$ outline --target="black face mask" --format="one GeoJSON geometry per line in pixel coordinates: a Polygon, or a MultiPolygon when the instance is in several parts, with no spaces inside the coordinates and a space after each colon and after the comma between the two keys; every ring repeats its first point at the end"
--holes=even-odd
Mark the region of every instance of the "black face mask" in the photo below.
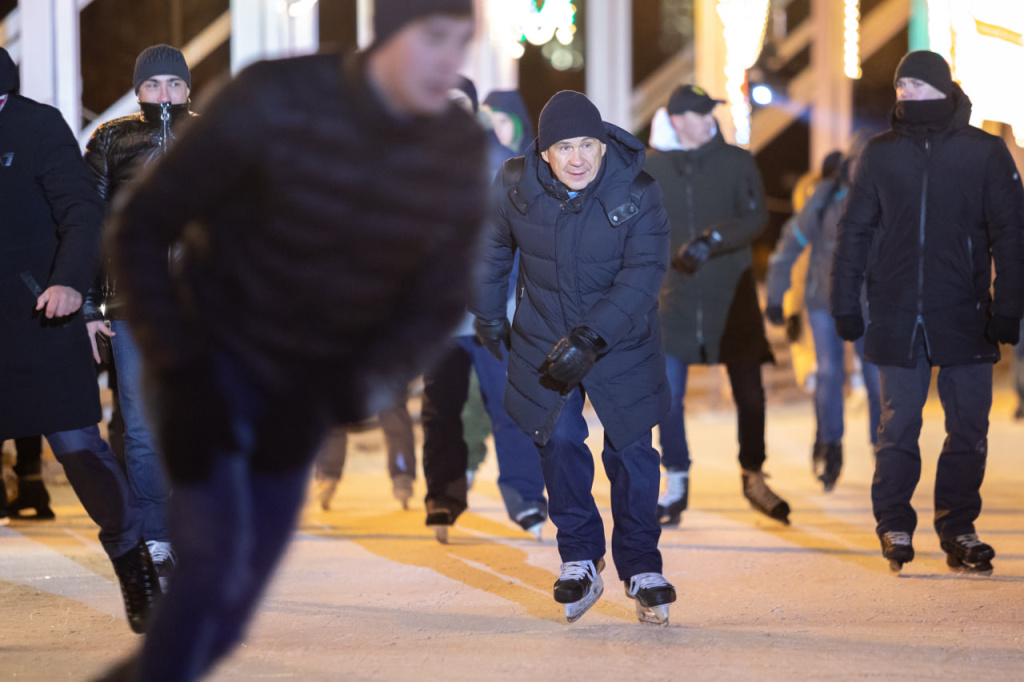
{"type": "Polygon", "coordinates": [[[937,130],[946,127],[951,121],[955,108],[952,98],[948,96],[940,100],[905,100],[896,102],[896,114],[897,118],[911,125],[937,130]]]}

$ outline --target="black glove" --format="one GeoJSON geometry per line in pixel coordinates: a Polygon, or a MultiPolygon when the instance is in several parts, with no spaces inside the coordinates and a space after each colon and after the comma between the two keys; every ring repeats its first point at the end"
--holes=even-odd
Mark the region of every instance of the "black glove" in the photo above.
{"type": "Polygon", "coordinates": [[[722,236],[716,231],[708,231],[683,246],[672,259],[671,265],[675,270],[684,274],[694,274],[706,261],[717,253],[722,243],[722,236]]]}
{"type": "Polygon", "coordinates": [[[841,339],[852,342],[857,340],[864,334],[865,328],[863,318],[861,314],[858,313],[854,314],[834,316],[835,324],[837,332],[841,339]]]}
{"type": "Polygon", "coordinates": [[[1018,344],[1020,333],[1020,322],[1017,318],[1000,315],[994,315],[988,321],[986,328],[986,338],[993,343],[1002,343],[1012,345],[1018,344]]]}
{"type": "Polygon", "coordinates": [[[546,359],[542,371],[554,379],[565,384],[568,388],[572,388],[580,383],[596,362],[600,351],[606,346],[605,341],[588,327],[577,327],[557,343],[546,359]]]}
{"type": "Polygon", "coordinates": [[[786,318],[786,335],[789,342],[794,343],[799,340],[802,330],[802,317],[798,314],[794,314],[786,318]]]}
{"type": "Polygon", "coordinates": [[[474,326],[477,341],[489,351],[498,361],[503,361],[502,345],[506,350],[510,349],[510,326],[507,319],[503,317],[499,319],[490,321],[475,317],[474,326]]]}
{"type": "Polygon", "coordinates": [[[772,325],[777,326],[781,326],[785,323],[783,309],[781,305],[768,305],[765,310],[765,316],[772,325]]]}

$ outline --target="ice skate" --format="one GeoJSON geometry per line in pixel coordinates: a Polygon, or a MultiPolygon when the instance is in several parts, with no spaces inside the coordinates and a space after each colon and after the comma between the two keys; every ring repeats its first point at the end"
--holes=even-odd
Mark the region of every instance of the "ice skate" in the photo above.
{"type": "Polygon", "coordinates": [[[977,534],[971,533],[957,536],[952,540],[941,540],[941,549],[947,553],[947,564],[951,570],[965,573],[990,574],[993,569],[991,561],[995,556],[995,551],[991,546],[979,540],[977,534]]]}
{"type": "Polygon", "coordinates": [[[891,570],[895,573],[899,573],[905,563],[913,561],[915,555],[911,540],[911,533],[898,531],[887,531],[880,538],[883,555],[889,561],[891,570]]]}
{"type": "Polygon", "coordinates": [[[665,474],[666,484],[665,492],[659,497],[657,509],[659,523],[663,526],[675,527],[681,522],[682,514],[688,507],[689,479],[689,472],[680,470],[667,470],[665,474]]]}
{"type": "Polygon", "coordinates": [[[176,556],[170,542],[156,541],[147,541],[146,544],[158,577],[160,588],[162,593],[166,593],[170,576],[173,571],[176,561],[176,556]]]}
{"type": "Polygon", "coordinates": [[[152,614],[155,610],[161,594],[158,576],[145,542],[141,540],[136,546],[124,554],[112,559],[113,566],[120,583],[128,621],[133,632],[140,634],[145,632],[152,614]]]}
{"type": "Polygon", "coordinates": [[[524,531],[532,534],[538,541],[542,541],[542,535],[543,527],[546,521],[546,516],[536,507],[531,507],[517,514],[516,521],[524,531]]]}
{"type": "Polygon", "coordinates": [[[842,442],[828,443],[815,443],[812,455],[812,467],[814,474],[822,483],[826,493],[833,490],[841,472],[843,460],[842,442]]]}
{"type": "Polygon", "coordinates": [[[596,563],[590,560],[566,562],[560,565],[561,575],[554,585],[554,597],[555,601],[564,605],[565,615],[568,622],[572,623],[579,619],[598,599],[603,592],[603,582],[600,573],[605,566],[604,559],[599,559],[596,563]]]}
{"type": "Polygon", "coordinates": [[[315,482],[314,497],[319,503],[323,511],[329,511],[332,498],[340,481],[340,478],[326,477],[321,477],[317,476],[315,482]]]}
{"type": "Polygon", "coordinates": [[[743,493],[753,508],[770,517],[787,525],[790,523],[788,518],[790,511],[788,503],[772,491],[765,482],[766,475],[762,472],[754,472],[742,469],[742,479],[743,493]]]}
{"type": "Polygon", "coordinates": [[[392,479],[393,487],[393,495],[399,502],[404,510],[409,510],[409,501],[413,495],[413,477],[407,474],[398,474],[392,479]]]}
{"type": "Polygon", "coordinates": [[[637,617],[640,622],[662,626],[667,626],[669,619],[669,605],[676,600],[676,593],[674,587],[659,573],[649,572],[635,575],[628,580],[624,582],[626,596],[635,600],[637,617]]]}
{"type": "Polygon", "coordinates": [[[427,514],[426,521],[426,525],[432,528],[435,534],[436,539],[442,544],[447,544],[449,540],[449,528],[453,524],[454,520],[450,511],[445,509],[438,509],[427,514]]]}

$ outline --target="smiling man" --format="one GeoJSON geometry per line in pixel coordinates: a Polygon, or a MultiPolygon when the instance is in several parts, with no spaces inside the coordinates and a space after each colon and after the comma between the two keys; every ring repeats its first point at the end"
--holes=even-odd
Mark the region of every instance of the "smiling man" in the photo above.
{"type": "Polygon", "coordinates": [[[669,406],[657,308],[657,294],[667,268],[669,227],[659,187],[643,171],[644,145],[630,133],[602,121],[598,110],[583,94],[565,90],[553,96],[541,113],[536,149],[506,163],[498,181],[505,189],[484,246],[485,265],[479,300],[474,309],[479,340],[501,360],[509,348],[506,410],[538,446],[549,497],[549,517],[558,529],[561,575],[554,587],[554,600],[564,605],[566,619],[572,623],[596,602],[603,590],[605,539],[602,520],[591,493],[594,475],[593,457],[585,443],[589,431],[582,411],[588,395],[604,427],[603,463],[611,485],[613,521],[612,552],[618,574],[642,621],[666,625],[675,590],[662,576],[662,559],[657,546],[660,530],[655,513],[659,476],[658,456],[651,444],[651,430],[669,406]],[[506,294],[516,249],[520,254],[518,307],[511,327],[506,316],[506,294]]]}
{"type": "Polygon", "coordinates": [[[483,132],[466,112],[448,102],[473,36],[472,0],[376,0],[375,42],[365,53],[320,55],[256,63],[230,82],[147,177],[131,189],[114,227],[114,261],[132,330],[139,344],[156,406],[155,425],[174,493],[170,503],[171,537],[179,558],[167,597],[150,630],[140,658],[121,671],[128,679],[182,681],[197,679],[236,644],[285,546],[304,498],[310,463],[329,427],[361,419],[391,405],[434,360],[465,309],[470,267],[488,195],[483,132]],[[167,248],[180,242],[182,255],[171,276],[167,271],[167,248]]]}

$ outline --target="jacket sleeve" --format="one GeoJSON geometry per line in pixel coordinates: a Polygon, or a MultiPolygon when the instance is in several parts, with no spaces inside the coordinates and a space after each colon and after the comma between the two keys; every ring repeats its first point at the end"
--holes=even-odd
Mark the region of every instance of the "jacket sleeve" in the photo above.
{"type": "Polygon", "coordinates": [[[723,237],[719,253],[727,253],[749,246],[761,233],[767,224],[768,214],[765,204],[762,178],[752,156],[743,149],[736,157],[740,160],[737,171],[738,176],[733,188],[733,204],[734,210],[731,216],[707,226],[706,231],[716,231],[723,237]]]}
{"type": "Polygon", "coordinates": [[[94,131],[87,144],[84,156],[85,161],[95,180],[96,189],[101,199],[105,202],[109,201],[111,189],[111,170],[109,160],[109,133],[106,128],[101,127],[94,131]]]}
{"type": "Polygon", "coordinates": [[[879,226],[881,217],[881,204],[872,173],[870,145],[861,156],[845,210],[838,227],[835,252],[833,256],[832,279],[830,304],[833,317],[844,315],[862,315],[861,294],[872,243],[875,233],[879,226]]]}
{"type": "Polygon", "coordinates": [[[475,297],[470,302],[470,311],[478,318],[489,321],[507,317],[509,283],[517,248],[506,212],[509,208],[508,201],[504,194],[507,189],[503,183],[500,172],[492,187],[492,209],[484,231],[481,243],[480,258],[475,277],[475,297]]]}
{"type": "Polygon", "coordinates": [[[647,324],[648,314],[657,307],[658,296],[668,268],[670,245],[670,223],[663,205],[663,196],[660,186],[655,182],[648,187],[644,194],[639,215],[627,224],[630,231],[625,244],[621,267],[614,280],[612,286],[584,317],[581,325],[589,327],[605,341],[609,349],[614,347],[635,327],[647,324]]]}
{"type": "MultiPolygon", "coordinates": [[[[251,67],[230,83],[210,102],[205,116],[198,117],[159,164],[153,164],[124,192],[118,192],[113,205],[111,262],[118,275],[118,293],[124,295],[126,313],[147,363],[160,371],[185,366],[199,359],[206,351],[205,341],[191,322],[187,308],[166,264],[169,246],[181,238],[187,223],[204,220],[226,196],[254,190],[243,181],[259,182],[252,174],[251,151],[261,148],[253,129],[258,130],[264,105],[257,106],[260,92],[251,67]]],[[[235,244],[243,235],[222,233],[209,238],[220,244],[235,244]]],[[[230,229],[220,222],[218,230],[230,229]]],[[[243,224],[231,229],[244,230],[243,224]]]]}
{"type": "Polygon", "coordinates": [[[77,141],[57,110],[48,110],[41,117],[40,124],[46,127],[40,138],[45,140],[46,148],[41,157],[37,173],[37,180],[48,202],[57,227],[59,244],[52,272],[46,286],[60,285],[70,287],[84,296],[94,279],[99,265],[102,222],[102,205],[93,188],[89,172],[82,159],[77,141]]]}
{"type": "Polygon", "coordinates": [[[774,251],[769,260],[769,267],[766,279],[767,296],[766,301],[768,306],[781,306],[786,292],[791,287],[791,272],[794,264],[809,243],[800,230],[798,221],[795,216],[784,224],[782,233],[774,251]]]}
{"type": "Polygon", "coordinates": [[[1017,168],[1004,142],[999,140],[993,153],[989,156],[985,181],[984,210],[989,233],[990,252],[995,263],[996,275],[993,285],[993,295],[992,314],[1020,318],[1024,312],[1024,231],[1024,186],[1017,168]]]}

